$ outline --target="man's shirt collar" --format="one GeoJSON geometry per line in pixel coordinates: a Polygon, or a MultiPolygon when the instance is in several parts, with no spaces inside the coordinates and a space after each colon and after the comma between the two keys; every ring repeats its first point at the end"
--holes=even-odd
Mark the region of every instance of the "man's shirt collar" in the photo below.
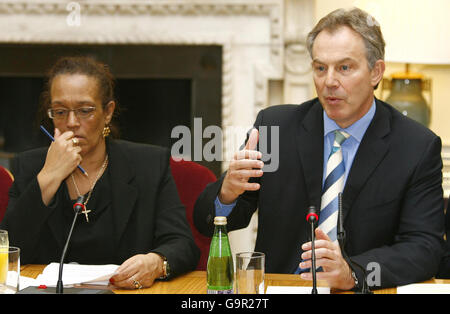
{"type": "Polygon", "coordinates": [[[345,129],[340,128],[335,121],[329,118],[324,109],[323,113],[324,123],[324,138],[330,133],[336,130],[343,130],[349,134],[359,142],[361,142],[362,139],[376,112],[376,103],[374,98],[372,105],[368,112],[360,119],[347,128],[345,129]]]}

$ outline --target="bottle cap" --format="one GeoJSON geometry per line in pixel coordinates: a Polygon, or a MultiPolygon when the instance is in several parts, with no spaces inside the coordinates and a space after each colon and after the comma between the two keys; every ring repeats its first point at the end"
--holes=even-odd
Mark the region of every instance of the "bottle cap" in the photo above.
{"type": "Polygon", "coordinates": [[[216,216],[214,219],[214,224],[217,225],[226,225],[227,223],[227,217],[223,216],[216,216]]]}

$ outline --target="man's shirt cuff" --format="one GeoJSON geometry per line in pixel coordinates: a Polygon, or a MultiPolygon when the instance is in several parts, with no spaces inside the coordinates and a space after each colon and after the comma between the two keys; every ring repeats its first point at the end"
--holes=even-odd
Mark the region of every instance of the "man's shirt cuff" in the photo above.
{"type": "Polygon", "coordinates": [[[216,216],[223,216],[227,217],[231,212],[234,207],[235,207],[237,200],[235,201],[231,204],[222,204],[217,196],[214,203],[215,205],[215,210],[216,216]]]}

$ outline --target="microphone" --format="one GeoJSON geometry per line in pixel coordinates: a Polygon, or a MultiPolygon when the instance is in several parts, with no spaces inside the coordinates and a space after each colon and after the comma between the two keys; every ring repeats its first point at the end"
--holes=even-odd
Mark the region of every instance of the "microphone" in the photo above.
{"type": "Polygon", "coordinates": [[[76,214],[82,213],[81,212],[86,210],[84,203],[85,201],[85,196],[79,196],[76,201],[73,207],[74,210],[76,214]]]}
{"type": "Polygon", "coordinates": [[[343,256],[349,265],[352,271],[355,265],[358,268],[363,272],[364,276],[364,280],[362,284],[361,294],[374,294],[370,290],[367,283],[367,274],[365,268],[359,264],[350,259],[346,252],[344,247],[345,245],[346,234],[343,226],[342,193],[341,191],[338,195],[338,212],[337,233],[337,237],[341,250],[343,256]]]}
{"type": "Polygon", "coordinates": [[[308,213],[306,217],[307,222],[311,224],[311,236],[312,258],[311,256],[312,264],[312,268],[313,286],[311,294],[318,294],[317,288],[316,275],[316,266],[315,245],[315,226],[318,222],[319,219],[316,208],[315,206],[310,206],[308,210],[308,213]]]}
{"type": "Polygon", "coordinates": [[[315,223],[318,222],[319,218],[315,206],[310,206],[308,210],[308,213],[306,217],[307,222],[311,223],[315,223]]]}
{"type": "Polygon", "coordinates": [[[73,221],[62,253],[59,268],[59,272],[58,279],[56,287],[56,293],[58,294],[62,294],[63,292],[63,284],[62,280],[63,266],[65,257],[70,241],[75,224],[79,213],[86,210],[85,208],[84,201],[85,201],[84,196],[79,196],[76,201],[73,207],[75,213],[73,221]]]}

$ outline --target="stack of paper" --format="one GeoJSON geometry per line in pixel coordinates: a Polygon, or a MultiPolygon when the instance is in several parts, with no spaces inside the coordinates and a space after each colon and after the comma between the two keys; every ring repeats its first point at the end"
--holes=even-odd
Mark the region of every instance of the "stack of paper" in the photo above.
{"type": "MultiPolygon", "coordinates": [[[[104,285],[108,285],[110,277],[111,278],[119,266],[110,264],[108,265],[91,265],[69,264],[64,264],[63,269],[63,276],[62,280],[64,286],[72,286],[78,284],[104,285]]],[[[36,285],[45,285],[49,287],[56,286],[59,272],[59,263],[50,263],[36,279],[36,285]]]]}

